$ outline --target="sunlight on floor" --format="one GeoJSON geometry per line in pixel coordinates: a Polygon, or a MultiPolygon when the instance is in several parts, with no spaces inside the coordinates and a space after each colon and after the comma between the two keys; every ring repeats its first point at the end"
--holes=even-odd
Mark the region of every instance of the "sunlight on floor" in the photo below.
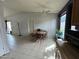
{"type": "Polygon", "coordinates": [[[53,44],[45,48],[45,53],[44,56],[45,54],[44,59],[55,59],[55,52],[56,44],[53,44]]]}

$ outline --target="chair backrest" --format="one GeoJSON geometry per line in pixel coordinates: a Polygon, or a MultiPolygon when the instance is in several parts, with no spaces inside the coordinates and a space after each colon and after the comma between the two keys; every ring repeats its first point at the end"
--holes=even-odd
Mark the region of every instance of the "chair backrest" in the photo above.
{"type": "Polygon", "coordinates": [[[37,29],[37,31],[41,31],[41,29],[37,29]]]}

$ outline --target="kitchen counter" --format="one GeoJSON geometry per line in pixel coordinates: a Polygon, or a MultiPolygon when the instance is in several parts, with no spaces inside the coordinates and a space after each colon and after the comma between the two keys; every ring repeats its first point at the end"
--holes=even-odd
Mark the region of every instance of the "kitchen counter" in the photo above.
{"type": "Polygon", "coordinates": [[[79,59],[79,48],[77,48],[66,41],[64,41],[59,39],[55,42],[57,43],[57,47],[59,50],[61,54],[62,59],[79,59]]]}

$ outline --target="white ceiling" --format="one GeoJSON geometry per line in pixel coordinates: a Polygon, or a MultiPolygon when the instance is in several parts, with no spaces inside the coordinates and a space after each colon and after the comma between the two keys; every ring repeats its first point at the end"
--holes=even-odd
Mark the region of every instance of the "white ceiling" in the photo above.
{"type": "Polygon", "coordinates": [[[9,8],[20,11],[27,12],[36,12],[49,11],[51,13],[58,13],[65,5],[68,1],[69,0],[4,0],[6,1],[2,0],[4,1],[4,5],[9,8]]]}

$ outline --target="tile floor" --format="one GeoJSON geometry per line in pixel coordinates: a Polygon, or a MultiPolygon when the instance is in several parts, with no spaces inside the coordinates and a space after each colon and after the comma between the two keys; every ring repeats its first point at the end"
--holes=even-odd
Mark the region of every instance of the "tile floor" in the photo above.
{"type": "Polygon", "coordinates": [[[8,40],[7,38],[8,45],[10,49],[10,53],[9,53],[4,56],[0,57],[0,59],[54,59],[54,50],[55,46],[56,46],[54,41],[53,40],[53,39],[37,40],[39,41],[34,42],[30,41],[30,38],[28,37],[21,37],[17,36],[7,35],[8,40]]]}

